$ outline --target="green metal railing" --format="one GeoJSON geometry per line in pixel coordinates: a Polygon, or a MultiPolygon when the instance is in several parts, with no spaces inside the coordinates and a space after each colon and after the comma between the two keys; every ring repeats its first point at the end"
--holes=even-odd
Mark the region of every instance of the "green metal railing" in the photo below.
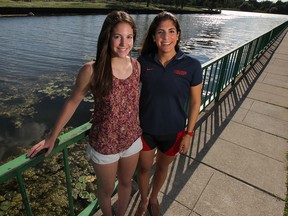
{"type": "MultiPolygon", "coordinates": [[[[211,103],[219,100],[220,94],[228,85],[233,84],[237,76],[244,71],[246,67],[250,64],[268,49],[288,26],[288,21],[273,29],[272,30],[241,46],[225,54],[202,65],[203,73],[203,82],[202,97],[201,112],[211,103]]],[[[17,158],[1,166],[0,167],[0,185],[16,176],[22,197],[22,201],[27,215],[33,215],[29,202],[29,198],[27,195],[25,185],[23,178],[23,174],[27,169],[36,165],[45,160],[44,154],[41,154],[32,159],[26,157],[26,153],[17,158]]],[[[62,152],[63,156],[67,190],[67,194],[69,206],[69,215],[75,215],[74,208],[70,175],[70,168],[68,158],[68,152],[67,148],[71,145],[85,138],[90,130],[91,125],[89,122],[82,125],[58,137],[58,142],[57,144],[49,156],[50,157],[58,153],[62,152]]],[[[78,215],[82,216],[90,215],[99,209],[97,198],[78,215]]],[[[113,195],[117,192],[117,188],[118,182],[116,181],[113,195]]]]}
{"type": "Polygon", "coordinates": [[[280,34],[287,28],[288,22],[286,22],[266,33],[252,40],[225,54],[202,65],[203,73],[203,82],[202,99],[201,110],[205,109],[213,100],[218,101],[220,94],[229,84],[233,84],[237,76],[244,71],[247,66],[260,56],[264,52],[273,44],[280,34]]]}

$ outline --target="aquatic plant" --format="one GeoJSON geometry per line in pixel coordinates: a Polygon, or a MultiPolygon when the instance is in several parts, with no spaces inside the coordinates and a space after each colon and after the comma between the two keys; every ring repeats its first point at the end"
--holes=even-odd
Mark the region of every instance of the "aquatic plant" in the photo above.
{"type": "Polygon", "coordinates": [[[96,199],[96,194],[95,196],[96,191],[96,187],[95,189],[93,182],[96,180],[95,176],[90,175],[88,176],[80,176],[78,180],[78,181],[75,186],[77,190],[76,191],[78,192],[78,196],[83,199],[89,201],[87,202],[91,202],[96,199]]]}
{"type": "MultiPolygon", "coordinates": [[[[4,82],[0,84],[1,89],[0,94],[1,101],[0,102],[0,116],[11,119],[13,123],[16,128],[20,128],[25,120],[25,119],[29,118],[33,118],[38,112],[36,109],[37,105],[45,98],[49,98],[51,100],[61,97],[65,99],[70,95],[72,87],[75,81],[75,74],[61,73],[59,72],[54,74],[52,80],[50,74],[45,74],[39,77],[39,80],[34,82],[28,81],[23,80],[22,82],[4,82]]],[[[93,102],[93,95],[88,95],[84,100],[84,102],[91,103],[93,102]]]]}

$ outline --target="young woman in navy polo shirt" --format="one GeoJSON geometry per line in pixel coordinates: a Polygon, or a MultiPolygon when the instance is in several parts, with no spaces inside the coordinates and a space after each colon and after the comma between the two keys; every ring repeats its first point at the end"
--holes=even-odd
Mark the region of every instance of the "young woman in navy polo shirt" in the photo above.
{"type": "Polygon", "coordinates": [[[138,181],[141,200],[137,209],[136,215],[144,215],[147,209],[152,216],[156,216],[160,215],[160,210],[157,198],[159,192],[166,179],[169,164],[175,159],[177,153],[185,154],[188,150],[194,131],[194,127],[198,117],[201,101],[202,75],[202,71],[200,62],[192,57],[182,52],[179,48],[179,44],[181,32],[178,20],[173,14],[164,11],[157,15],[152,22],[147,33],[141,52],[141,55],[138,60],[141,65],[141,80],[142,84],[140,100],[140,121],[143,132],[142,136],[143,148],[140,154],[138,169],[138,181]],[[155,150],[156,152],[156,169],[154,174],[152,190],[149,198],[149,185],[150,173],[154,160],[155,150]],[[185,111],[186,103],[190,96],[188,116],[185,111]]]}

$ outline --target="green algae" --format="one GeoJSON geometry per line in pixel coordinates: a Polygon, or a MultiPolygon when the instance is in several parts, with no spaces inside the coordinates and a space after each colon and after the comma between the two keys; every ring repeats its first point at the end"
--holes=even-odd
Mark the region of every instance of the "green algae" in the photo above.
{"type": "MultiPolygon", "coordinates": [[[[38,82],[31,82],[31,81],[16,83],[1,83],[0,99],[1,97],[0,106],[0,117],[11,118],[15,128],[20,128],[23,124],[26,118],[32,118],[39,112],[35,108],[42,100],[44,98],[48,98],[51,100],[61,97],[61,98],[65,99],[69,97],[72,91],[72,87],[75,81],[75,75],[64,73],[56,73],[51,79],[51,75],[44,75],[40,76],[38,82]]],[[[84,98],[84,102],[93,103],[93,97],[90,93],[84,98]]]]}

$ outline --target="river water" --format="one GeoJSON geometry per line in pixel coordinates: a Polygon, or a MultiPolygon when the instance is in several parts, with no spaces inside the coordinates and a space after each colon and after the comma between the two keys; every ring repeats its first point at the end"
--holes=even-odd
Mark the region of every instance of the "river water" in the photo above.
{"type": "MultiPolygon", "coordinates": [[[[22,147],[27,147],[41,139],[42,135],[52,126],[65,100],[69,94],[78,70],[84,62],[91,60],[95,56],[96,50],[97,38],[106,15],[88,15],[86,16],[53,16],[31,17],[0,17],[0,47],[1,51],[0,62],[0,161],[12,155],[18,155],[22,153],[22,147]]],[[[182,30],[182,38],[181,42],[183,50],[190,53],[203,63],[235,48],[270,30],[288,20],[288,15],[277,15],[258,13],[223,11],[221,15],[191,14],[178,15],[182,30]]],[[[92,104],[89,96],[80,106],[75,115],[67,125],[76,126],[88,121],[91,115],[92,104]]],[[[135,50],[141,46],[141,42],[148,27],[155,15],[132,15],[137,25],[137,39],[135,43],[135,50]]],[[[132,56],[137,57],[137,52],[133,51],[132,56]]]]}

